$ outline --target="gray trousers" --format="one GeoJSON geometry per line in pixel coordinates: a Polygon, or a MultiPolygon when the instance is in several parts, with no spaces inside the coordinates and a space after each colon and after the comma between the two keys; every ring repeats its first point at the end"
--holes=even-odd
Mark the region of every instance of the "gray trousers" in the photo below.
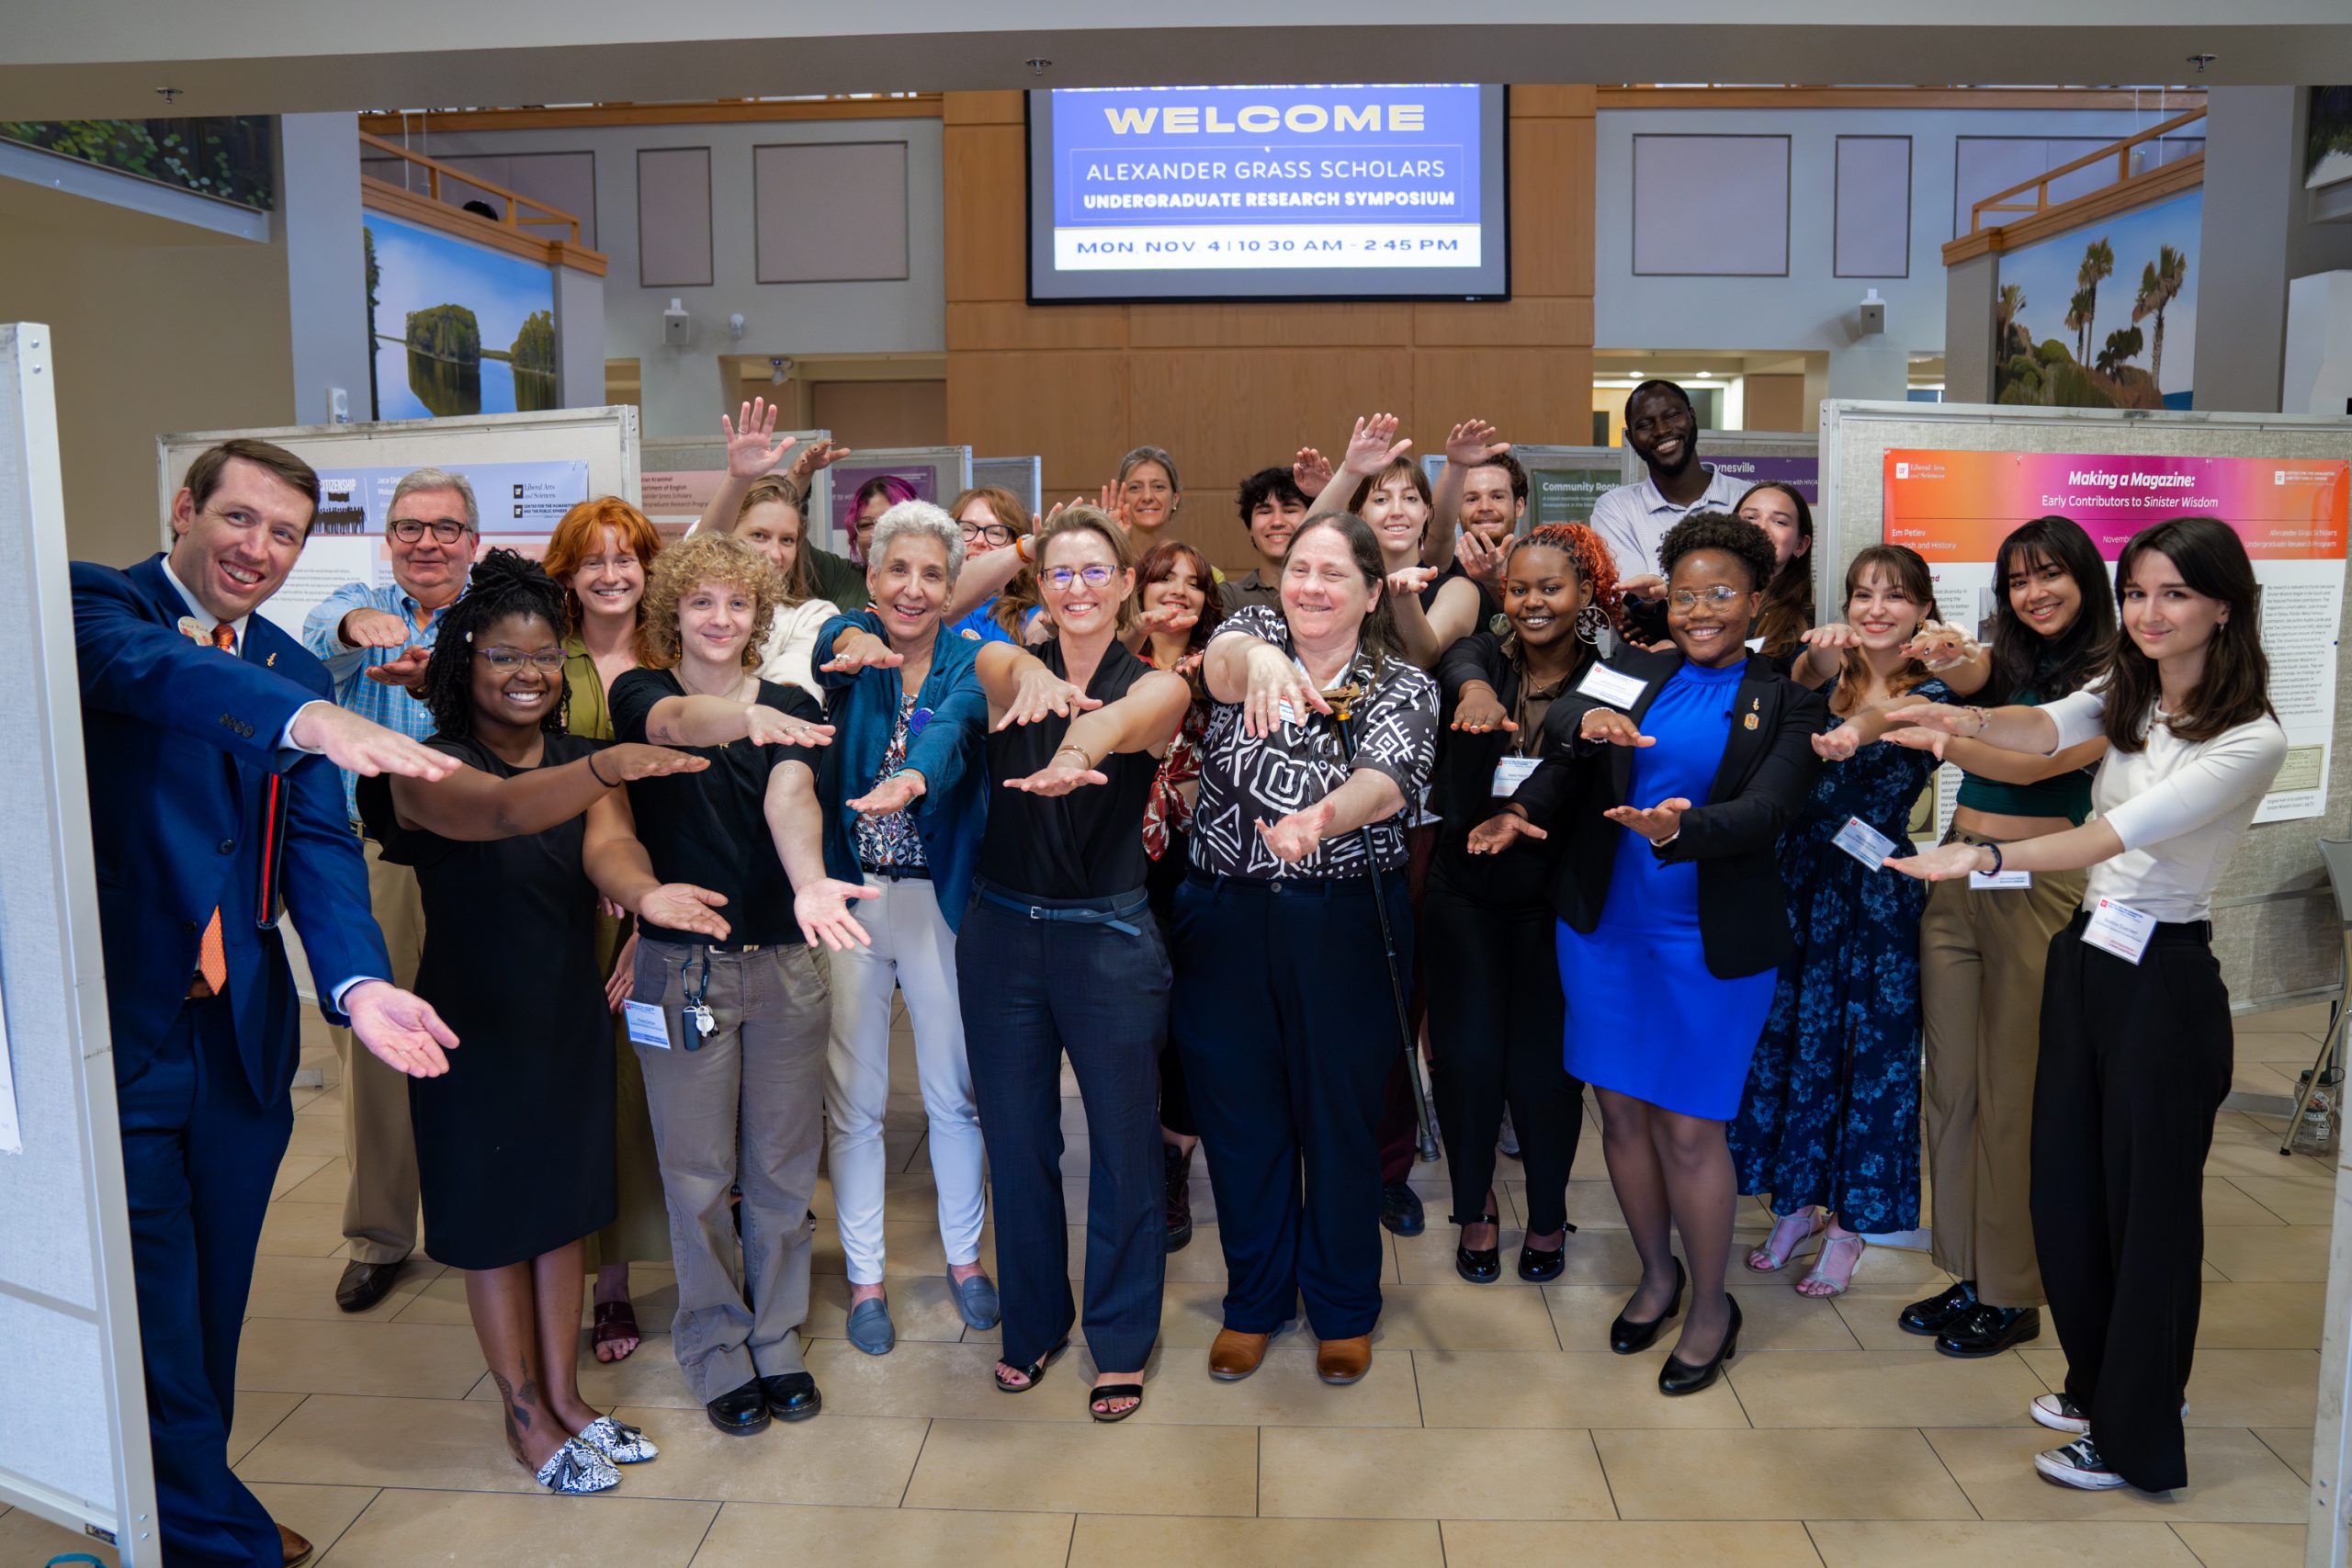
{"type": "Polygon", "coordinates": [[[640,940],[634,968],[634,998],[662,1009],[671,1047],[638,1046],[666,1201],[678,1292],[673,1350],[692,1391],[706,1403],[758,1378],[804,1371],[797,1332],[808,1313],[813,1235],[808,1215],[823,1142],[821,1122],[830,1010],[828,977],[821,955],[800,944],[738,953],[708,953],[707,1005],[717,1027],[706,1037],[682,1014],[688,995],[702,983],[706,948],[640,940]],[[729,1188],[740,1183],[742,1191],[740,1248],[729,1204],[729,1188]]]}

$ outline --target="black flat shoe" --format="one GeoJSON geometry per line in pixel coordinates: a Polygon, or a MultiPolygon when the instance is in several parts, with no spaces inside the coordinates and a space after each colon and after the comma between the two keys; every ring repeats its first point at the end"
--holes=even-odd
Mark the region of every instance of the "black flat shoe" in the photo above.
{"type": "Polygon", "coordinates": [[[1182,1249],[1193,1237],[1193,1223],[1190,1197],[1191,1154],[1171,1144],[1163,1143],[1164,1181],[1165,1250],[1170,1253],[1182,1249]]]}
{"type": "Polygon", "coordinates": [[[1680,1259],[1677,1258],[1675,1261],[1677,1281],[1673,1295],[1665,1312],[1657,1317],[1645,1322],[1632,1321],[1622,1313],[1612,1321],[1610,1331],[1610,1349],[1620,1355],[1636,1354],[1650,1348],[1655,1342],[1665,1323],[1677,1315],[1680,1311],[1687,1276],[1680,1259]]]}
{"type": "MultiPolygon", "coordinates": [[[[1521,1280],[1537,1283],[1548,1282],[1560,1277],[1565,1271],[1565,1236],[1561,1247],[1549,1249],[1540,1249],[1523,1245],[1517,1260],[1517,1273],[1521,1280]]],[[[1573,1234],[1576,1227],[1568,1224],[1566,1231],[1573,1234]]]]}
{"type": "Polygon", "coordinates": [[[1407,1236],[1421,1235],[1425,1228],[1424,1203],[1407,1181],[1383,1184],[1381,1224],[1393,1234],[1407,1236]]]}
{"type": "Polygon", "coordinates": [[[759,1379],[759,1384],[769,1409],[776,1418],[789,1422],[806,1420],[818,1415],[821,1407],[821,1396],[811,1373],[802,1372],[769,1375],[759,1379]]]}
{"type": "Polygon", "coordinates": [[[1962,1359],[1977,1359],[1996,1355],[2018,1344],[2038,1338],[2041,1325],[2041,1312],[2035,1307],[2002,1308],[1980,1302],[1951,1322],[1935,1341],[1935,1348],[1942,1354],[1962,1359]]]}
{"type": "Polygon", "coordinates": [[[1693,1367],[1669,1356],[1658,1376],[1658,1387],[1661,1393],[1669,1396],[1683,1396],[1702,1391],[1718,1381],[1724,1364],[1735,1355],[1743,1319],[1737,1301],[1726,1294],[1730,1314],[1730,1324],[1717,1354],[1704,1365],[1693,1367]]]}
{"type": "Polygon", "coordinates": [[[771,1415],[761,1382],[756,1379],[707,1403],[706,1410],[712,1425],[729,1435],[751,1435],[765,1428],[770,1424],[771,1415]]]}
{"type": "MultiPolygon", "coordinates": [[[[1454,1262],[1457,1273],[1466,1281],[1476,1284],[1493,1283],[1500,1279],[1501,1269],[1498,1247],[1475,1249],[1458,1242],[1454,1262]]],[[[1489,1213],[1483,1216],[1483,1224],[1491,1226],[1498,1226],[1498,1214],[1489,1213]]]]}
{"type": "Polygon", "coordinates": [[[1905,1332],[1923,1337],[1936,1337],[1979,1303],[1973,1280],[1959,1280],[1936,1295],[1915,1302],[1904,1308],[1898,1317],[1898,1325],[1905,1332]]]}

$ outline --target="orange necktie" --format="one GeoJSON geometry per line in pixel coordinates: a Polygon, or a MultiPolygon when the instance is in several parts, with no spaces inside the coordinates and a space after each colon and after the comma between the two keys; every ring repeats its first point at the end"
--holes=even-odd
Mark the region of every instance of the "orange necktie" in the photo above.
{"type": "MultiPolygon", "coordinates": [[[[198,972],[208,994],[218,995],[225,988],[227,977],[220,911],[216,906],[200,938],[198,972]]],[[[236,634],[232,624],[221,623],[215,626],[210,635],[211,645],[221,651],[234,655],[236,634]]]]}

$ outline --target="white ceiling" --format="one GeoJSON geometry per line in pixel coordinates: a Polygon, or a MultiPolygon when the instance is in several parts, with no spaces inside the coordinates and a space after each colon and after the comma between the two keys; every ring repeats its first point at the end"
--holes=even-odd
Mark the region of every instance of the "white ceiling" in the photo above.
{"type": "Polygon", "coordinates": [[[1751,0],[1478,0],[1447,8],[1402,0],[1197,0],[1182,7],[1103,5],[1100,0],[892,0],[888,6],[821,6],[800,0],[401,0],[392,6],[328,0],[0,0],[0,118],[138,116],[160,112],[156,88],[180,87],[177,114],[665,100],[850,92],[1283,79],[1693,82],[2076,84],[2195,81],[2184,57],[2212,53],[2211,85],[2352,81],[2352,0],[1783,0],[1767,6],[1751,0]],[[1054,63],[1040,79],[1023,62],[1041,55],[1054,63]]]}

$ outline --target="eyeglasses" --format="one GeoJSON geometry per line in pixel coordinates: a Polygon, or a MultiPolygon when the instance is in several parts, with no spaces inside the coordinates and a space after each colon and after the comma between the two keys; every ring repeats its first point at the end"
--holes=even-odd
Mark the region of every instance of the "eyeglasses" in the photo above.
{"type": "Polygon", "coordinates": [[[1058,567],[1046,570],[1042,574],[1045,581],[1059,591],[1067,591],[1074,581],[1082,581],[1091,588],[1101,589],[1116,576],[1116,568],[1099,564],[1091,564],[1080,569],[1058,567]]]}
{"type": "Polygon", "coordinates": [[[470,530],[470,525],[460,520],[446,518],[428,521],[410,518],[390,520],[386,526],[389,535],[401,542],[413,544],[420,541],[429,527],[436,542],[446,546],[458,544],[470,530]]]}
{"type": "Polygon", "coordinates": [[[966,523],[962,525],[962,536],[968,543],[984,538],[991,547],[1001,547],[1011,543],[1014,536],[1013,529],[1001,523],[979,525],[966,523]]]}
{"type": "Polygon", "coordinates": [[[529,653],[505,647],[492,647],[475,650],[496,670],[502,671],[513,671],[528,663],[542,671],[552,672],[561,670],[567,656],[560,648],[544,649],[529,653]]]}
{"type": "Polygon", "coordinates": [[[1707,589],[1695,591],[1690,590],[1675,591],[1670,596],[1670,602],[1674,608],[1688,611],[1703,602],[1717,607],[1727,607],[1735,601],[1745,596],[1744,592],[1727,584],[1720,583],[1707,589]]]}

